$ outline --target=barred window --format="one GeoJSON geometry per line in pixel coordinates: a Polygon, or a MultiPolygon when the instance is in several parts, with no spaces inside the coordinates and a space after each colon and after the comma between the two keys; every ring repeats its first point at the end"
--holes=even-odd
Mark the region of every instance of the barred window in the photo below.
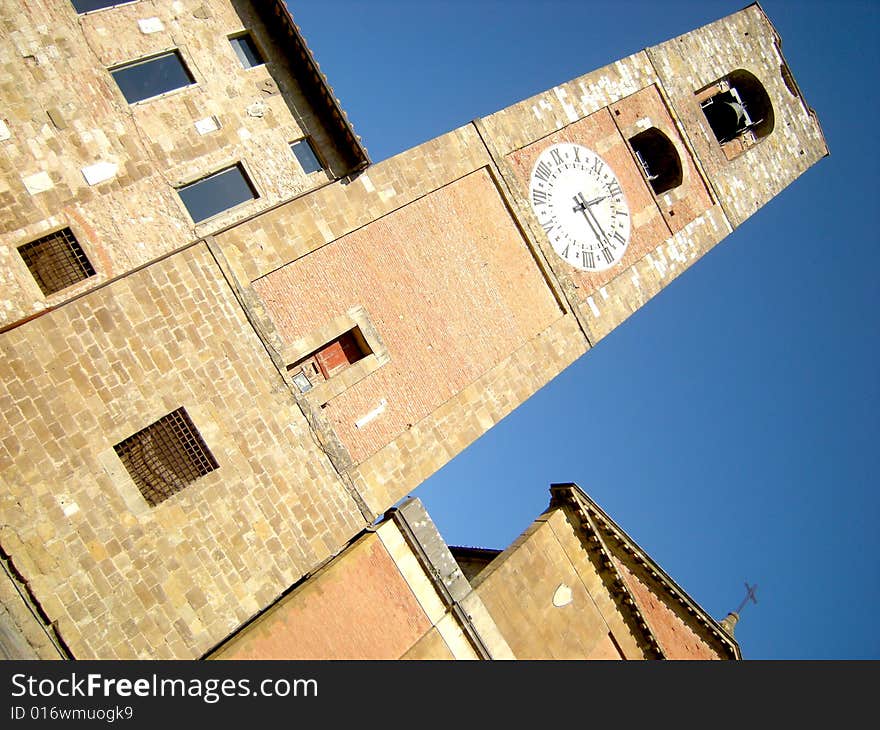
{"type": "Polygon", "coordinates": [[[22,245],[17,249],[43,294],[47,296],[95,275],[95,271],[73,233],[68,227],[22,245]]]}
{"type": "Polygon", "coordinates": [[[200,477],[218,468],[218,464],[201,437],[184,408],[179,408],[114,446],[116,452],[145,499],[151,506],[155,506],[183,489],[200,477]]]}

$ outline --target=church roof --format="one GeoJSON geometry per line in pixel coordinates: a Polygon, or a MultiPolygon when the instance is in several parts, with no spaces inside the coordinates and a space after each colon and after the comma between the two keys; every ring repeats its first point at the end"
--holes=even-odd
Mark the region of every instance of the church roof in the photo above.
{"type": "Polygon", "coordinates": [[[600,561],[606,569],[612,573],[614,585],[621,596],[623,605],[640,630],[644,638],[658,658],[666,658],[666,651],[651,625],[646,608],[621,571],[616,558],[624,557],[629,562],[633,562],[641,568],[641,573],[667,605],[676,604],[680,614],[688,616],[688,624],[692,630],[697,629],[703,640],[733,659],[742,659],[738,643],[725,631],[723,627],[696,602],[609,516],[576,484],[572,483],[551,484],[551,508],[565,505],[571,508],[579,519],[581,529],[585,531],[588,545],[598,552],[600,561]]]}

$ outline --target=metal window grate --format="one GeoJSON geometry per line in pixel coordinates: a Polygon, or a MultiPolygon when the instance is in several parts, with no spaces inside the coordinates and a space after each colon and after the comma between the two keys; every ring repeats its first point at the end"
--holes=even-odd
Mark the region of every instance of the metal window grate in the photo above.
{"type": "Polygon", "coordinates": [[[73,233],[68,227],[18,247],[18,251],[43,293],[47,296],[95,275],[95,271],[73,233]]]}
{"type": "Polygon", "coordinates": [[[218,464],[208,449],[184,408],[179,408],[114,446],[115,450],[144,497],[151,506],[155,506],[187,486],[198,478],[218,468],[218,464]]]}

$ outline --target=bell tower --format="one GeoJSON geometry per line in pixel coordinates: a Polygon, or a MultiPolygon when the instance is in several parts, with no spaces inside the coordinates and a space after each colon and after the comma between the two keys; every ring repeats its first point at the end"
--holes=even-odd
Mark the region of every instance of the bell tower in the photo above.
{"type": "MultiPolygon", "coordinates": [[[[476,122],[523,215],[525,226],[537,220],[545,229],[533,231],[535,241],[592,346],[662,288],[828,152],[817,118],[799,89],[781,51],[780,37],[757,3],[744,10],[598,70],[476,122]],[[617,181],[627,205],[630,233],[625,242],[609,236],[611,248],[578,220],[558,219],[554,228],[541,182],[541,157],[562,141],[598,152],[617,181]],[[588,259],[579,263],[561,255],[572,238],[581,242],[588,259]],[[604,254],[612,265],[598,269],[591,260],[604,254]]],[[[596,195],[615,192],[607,180],[597,179],[596,195]]],[[[602,200],[592,210],[589,223],[601,224],[602,200]]],[[[560,160],[557,179],[566,178],[568,160],[560,160]]],[[[587,173],[580,184],[590,186],[592,177],[587,173]]],[[[561,202],[572,203],[567,192],[561,202]]]]}
{"type": "Polygon", "coordinates": [[[256,326],[335,464],[369,512],[378,512],[398,500],[615,328],[827,152],[821,128],[795,82],[781,51],[779,35],[756,3],[735,14],[565,83],[369,168],[346,184],[320,191],[214,237],[212,244],[251,308],[256,326]],[[314,364],[355,334],[359,338],[354,357],[328,379],[314,364]]]}
{"type": "Polygon", "coordinates": [[[0,587],[28,599],[18,612],[25,623],[38,615],[48,643],[78,658],[194,658],[205,654],[344,547],[354,536],[592,347],[828,152],[819,125],[782,57],[778,35],[757,3],[721,20],[610,64],[376,164],[371,164],[282,0],[126,3],[43,0],[15,4],[20,33],[1,40],[21,93],[0,122],[0,144],[15,164],[0,176],[12,214],[0,234],[0,485],[0,557],[10,566],[0,587]]]}

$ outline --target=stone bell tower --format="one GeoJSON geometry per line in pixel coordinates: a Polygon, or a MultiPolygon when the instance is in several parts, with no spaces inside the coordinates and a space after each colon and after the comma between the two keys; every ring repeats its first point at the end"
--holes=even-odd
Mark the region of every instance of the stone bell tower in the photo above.
{"type": "Polygon", "coordinates": [[[1,1],[4,67],[25,92],[1,112],[0,147],[10,162],[0,177],[9,214],[0,234],[0,480],[0,553],[16,594],[26,598],[64,652],[83,658],[201,657],[338,551],[355,535],[593,346],[827,152],[822,132],[781,54],[779,35],[758,5],[604,67],[372,166],[282,1],[127,2],[1,1]]]}
{"type": "Polygon", "coordinates": [[[757,3],[733,15],[565,83],[369,168],[347,185],[321,191],[215,237],[213,244],[254,311],[257,327],[338,468],[369,507],[376,512],[398,500],[591,347],[828,152],[822,132],[781,54],[779,36],[757,3]],[[342,346],[346,337],[355,337],[348,364],[327,376],[313,359],[342,346]]]}

